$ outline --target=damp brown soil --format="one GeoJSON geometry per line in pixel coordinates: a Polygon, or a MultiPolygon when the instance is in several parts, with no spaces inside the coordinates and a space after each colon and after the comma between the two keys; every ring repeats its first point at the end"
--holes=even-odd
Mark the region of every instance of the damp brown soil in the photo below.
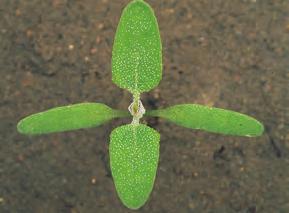
{"type": "MultiPolygon", "coordinates": [[[[181,103],[195,103],[230,109],[251,115],[263,122],[266,129],[263,137],[253,138],[226,136],[181,128],[160,119],[146,119],[142,121],[161,132],[160,161],[154,188],[149,200],[138,212],[165,212],[232,213],[236,212],[247,213],[285,213],[289,212],[289,132],[288,127],[289,109],[289,20],[288,16],[289,4],[288,0],[215,0],[190,1],[186,0],[148,0],[154,9],[159,22],[163,45],[163,59],[164,65],[163,78],[158,88],[141,96],[146,109],[160,108],[181,103]]],[[[129,212],[118,199],[111,176],[108,153],[109,135],[113,128],[131,120],[117,120],[97,128],[35,137],[29,137],[17,134],[16,123],[26,115],[58,106],[82,102],[101,102],[115,108],[126,109],[131,102],[131,95],[111,82],[111,52],[114,35],[121,12],[128,0],[111,1],[105,0],[53,0],[49,1],[33,0],[20,1],[14,0],[0,0],[0,207],[0,212],[7,213],[99,213],[129,212]]]]}

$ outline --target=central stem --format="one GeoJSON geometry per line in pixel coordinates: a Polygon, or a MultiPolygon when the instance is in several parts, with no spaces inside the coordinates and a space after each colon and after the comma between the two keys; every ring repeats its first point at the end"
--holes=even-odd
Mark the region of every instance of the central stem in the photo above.
{"type": "Polygon", "coordinates": [[[133,117],[132,125],[133,124],[134,124],[138,125],[139,123],[140,118],[142,118],[144,113],[145,113],[145,108],[143,106],[142,102],[140,100],[140,94],[138,93],[134,93],[133,96],[133,101],[129,107],[128,108],[128,109],[133,117]]]}
{"type": "Polygon", "coordinates": [[[136,114],[137,113],[139,109],[139,105],[140,97],[139,93],[134,93],[133,96],[133,105],[132,109],[134,114],[136,114]]]}

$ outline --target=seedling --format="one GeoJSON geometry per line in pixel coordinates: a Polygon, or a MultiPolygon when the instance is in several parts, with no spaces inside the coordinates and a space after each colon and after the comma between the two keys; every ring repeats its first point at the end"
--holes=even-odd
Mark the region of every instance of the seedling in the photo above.
{"type": "Polygon", "coordinates": [[[117,193],[124,205],[131,209],[139,209],[147,200],[152,190],[156,174],[159,157],[159,148],[160,136],[158,132],[144,124],[140,124],[140,119],[144,116],[150,116],[161,117],[186,128],[206,130],[210,132],[241,136],[260,136],[263,132],[263,125],[252,117],[228,110],[193,104],[176,105],[163,109],[145,111],[140,98],[140,94],[148,91],[157,86],[162,77],[162,48],[158,24],[152,9],[144,0],[133,0],[127,5],[122,14],[115,37],[112,54],[112,80],[118,86],[131,92],[133,96],[133,101],[129,108],[129,112],[113,109],[101,103],[84,103],[55,108],[26,117],[19,122],[17,127],[19,132],[28,135],[35,135],[66,131],[99,126],[115,118],[132,117],[132,123],[118,127],[111,132],[109,145],[110,165],[117,193]]]}

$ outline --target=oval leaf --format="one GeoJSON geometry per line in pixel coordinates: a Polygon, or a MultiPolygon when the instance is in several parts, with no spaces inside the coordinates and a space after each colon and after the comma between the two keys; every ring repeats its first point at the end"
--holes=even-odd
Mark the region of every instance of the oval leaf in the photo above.
{"type": "Polygon", "coordinates": [[[128,124],[114,129],[110,137],[109,153],[110,155],[110,164],[113,178],[117,192],[124,205],[132,209],[139,209],[147,200],[152,190],[156,174],[159,156],[159,146],[160,136],[157,131],[145,125],[140,125],[128,124]]]}
{"type": "Polygon", "coordinates": [[[264,128],[260,122],[253,118],[249,116],[236,112],[228,110],[217,108],[210,107],[194,104],[184,104],[170,107],[165,109],[159,110],[149,111],[146,115],[152,116],[156,116],[164,118],[181,126],[194,129],[200,129],[205,130],[210,132],[226,134],[230,135],[247,136],[258,136],[262,135],[264,128]]]}
{"type": "Polygon", "coordinates": [[[31,115],[23,119],[18,123],[17,128],[20,133],[30,135],[43,134],[55,132],[59,132],[78,129],[98,126],[116,117],[124,117],[130,115],[126,112],[114,110],[107,106],[103,104],[93,103],[81,103],[83,104],[78,104],[60,107],[54,108],[46,111],[31,115]]]}
{"type": "Polygon", "coordinates": [[[135,0],[127,5],[122,14],[115,37],[112,55],[112,81],[121,88],[127,89],[133,93],[139,93],[150,90],[159,84],[162,74],[162,53],[161,40],[157,21],[151,7],[143,1],[139,0],[135,0]]]}

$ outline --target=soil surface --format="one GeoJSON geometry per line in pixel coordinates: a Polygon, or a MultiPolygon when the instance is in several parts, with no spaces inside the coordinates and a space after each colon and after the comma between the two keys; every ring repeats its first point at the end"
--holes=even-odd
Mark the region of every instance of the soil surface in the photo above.
{"type": "MultiPolygon", "coordinates": [[[[141,96],[146,109],[160,108],[181,103],[197,103],[234,110],[253,116],[264,123],[266,130],[262,137],[253,138],[226,136],[183,128],[159,119],[142,120],[161,133],[160,161],[154,188],[149,201],[137,212],[164,213],[236,213],[289,213],[289,70],[289,0],[157,0],[147,0],[154,9],[159,22],[163,45],[163,57],[164,65],[163,78],[158,88],[141,96]]],[[[111,1],[107,0],[23,0],[0,0],[0,209],[0,213],[104,213],[133,212],[123,206],[117,196],[110,172],[108,151],[109,135],[113,128],[130,120],[117,120],[97,128],[33,137],[21,136],[16,130],[16,123],[25,116],[57,106],[83,102],[102,102],[114,108],[126,109],[132,100],[131,95],[111,82],[111,53],[114,35],[121,12],[128,0],[111,1]]]]}

